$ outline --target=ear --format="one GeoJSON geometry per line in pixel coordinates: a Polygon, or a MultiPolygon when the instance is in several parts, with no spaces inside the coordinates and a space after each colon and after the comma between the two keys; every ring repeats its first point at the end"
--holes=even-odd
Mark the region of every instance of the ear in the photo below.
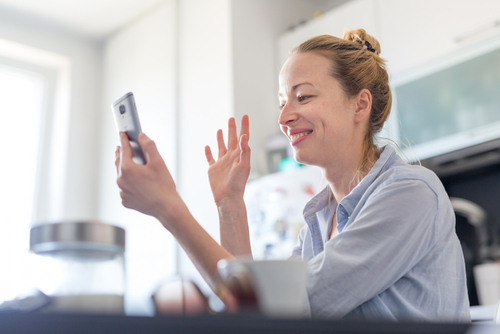
{"type": "Polygon", "coordinates": [[[355,106],[356,106],[355,110],[354,121],[357,123],[361,122],[369,117],[371,111],[372,101],[372,96],[369,90],[367,89],[362,89],[358,94],[355,101],[355,106]]]}

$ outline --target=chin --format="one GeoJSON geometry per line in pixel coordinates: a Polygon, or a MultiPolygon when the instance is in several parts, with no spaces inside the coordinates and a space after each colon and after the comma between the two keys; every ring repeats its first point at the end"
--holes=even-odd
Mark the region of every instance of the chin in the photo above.
{"type": "Polygon", "coordinates": [[[297,163],[308,165],[311,165],[310,159],[306,158],[308,157],[300,154],[298,154],[295,150],[294,153],[294,158],[297,163]]]}
{"type": "Polygon", "coordinates": [[[304,165],[319,166],[322,164],[321,161],[321,157],[314,157],[311,153],[313,152],[300,152],[294,151],[294,158],[296,162],[304,165]]]}

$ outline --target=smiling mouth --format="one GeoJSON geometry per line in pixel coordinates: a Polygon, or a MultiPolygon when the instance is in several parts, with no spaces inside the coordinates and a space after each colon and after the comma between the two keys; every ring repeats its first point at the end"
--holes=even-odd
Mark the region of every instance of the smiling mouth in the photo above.
{"type": "Polygon", "coordinates": [[[290,136],[290,140],[291,142],[295,142],[296,141],[302,137],[306,136],[312,133],[312,131],[305,131],[307,132],[303,132],[290,136]]]}

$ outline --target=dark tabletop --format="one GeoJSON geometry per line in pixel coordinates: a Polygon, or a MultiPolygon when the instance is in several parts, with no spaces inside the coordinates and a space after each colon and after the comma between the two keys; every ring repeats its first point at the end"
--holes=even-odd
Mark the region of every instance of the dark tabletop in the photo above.
{"type": "Polygon", "coordinates": [[[425,333],[446,334],[462,334],[467,332],[471,326],[467,324],[439,324],[417,323],[376,323],[348,322],[321,320],[300,320],[270,319],[257,316],[228,316],[224,315],[193,317],[147,317],[51,314],[34,314],[4,313],[0,316],[0,334],[27,334],[34,333],[39,334],[78,333],[93,334],[171,333],[216,333],[220,334],[229,333],[287,334],[300,333],[337,333],[341,334],[366,333],[394,334],[398,333],[413,334],[425,333]]]}

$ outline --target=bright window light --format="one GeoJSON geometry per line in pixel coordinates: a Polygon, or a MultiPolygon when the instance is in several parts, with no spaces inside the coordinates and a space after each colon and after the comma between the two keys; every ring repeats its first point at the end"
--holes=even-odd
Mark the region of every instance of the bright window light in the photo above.
{"type": "Polygon", "coordinates": [[[44,101],[44,82],[42,77],[34,73],[19,69],[0,65],[0,110],[3,142],[2,149],[2,162],[0,166],[0,293],[0,303],[14,298],[31,286],[29,271],[29,233],[32,217],[35,189],[35,181],[38,157],[39,139],[44,101]]]}

